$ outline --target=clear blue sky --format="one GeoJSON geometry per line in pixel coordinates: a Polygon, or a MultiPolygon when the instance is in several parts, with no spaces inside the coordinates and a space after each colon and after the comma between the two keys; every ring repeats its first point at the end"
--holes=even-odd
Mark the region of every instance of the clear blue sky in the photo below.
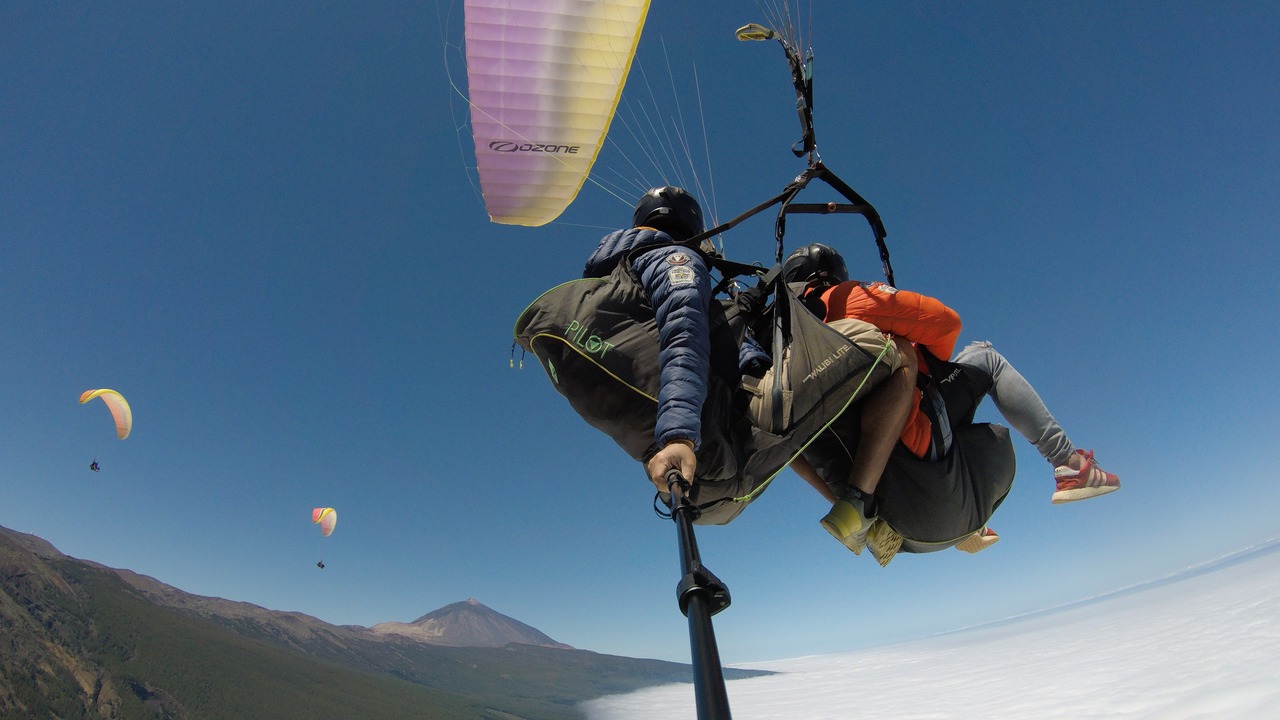
{"type": "MultiPolygon", "coordinates": [[[[311,614],[336,625],[404,621],[470,596],[580,649],[688,661],[686,628],[674,601],[678,569],[674,527],[653,515],[642,469],[573,414],[535,364],[510,369],[512,322],[540,291],[577,275],[600,235],[630,218],[630,202],[589,186],[558,223],[535,229],[490,225],[470,171],[465,105],[449,83],[464,84],[459,5],[423,3],[81,3],[17,1],[0,7],[0,371],[8,410],[0,443],[0,525],[43,536],[68,554],[150,575],[187,591],[311,614]],[[79,393],[95,386],[119,389],[134,406],[134,435],[116,441],[104,406],[78,406],[79,393]],[[322,541],[309,513],[318,504],[339,509],[338,530],[322,541]]],[[[1273,2],[821,3],[813,8],[817,136],[824,160],[883,214],[899,286],[939,296],[965,318],[963,341],[991,339],[1036,385],[1074,440],[1124,479],[1122,492],[1094,501],[1052,507],[1050,468],[1020,440],[1018,481],[991,523],[1004,539],[987,553],[901,556],[887,569],[853,556],[818,527],[824,503],[789,472],[732,525],[698,531],[705,563],[729,585],[735,602],[715,623],[727,663],[834,651],[1002,618],[1143,581],[1277,535],[1276,413],[1280,181],[1280,6],[1273,2]]],[[[787,70],[777,45],[737,43],[734,28],[767,17],[755,4],[655,1],[640,50],[649,88],[633,78],[626,97],[673,112],[672,94],[682,98],[687,135],[708,147],[695,164],[721,221],[773,195],[804,167],[788,150],[799,135],[787,70]]],[[[854,274],[875,280],[880,270],[866,227],[846,218],[792,220],[789,246],[821,239],[844,248],[854,274]]],[[[766,261],[773,246],[768,218],[729,234],[731,258],[766,261]]],[[[690,179],[628,166],[623,148],[603,155],[597,171],[620,172],[640,185],[690,179]]]]}

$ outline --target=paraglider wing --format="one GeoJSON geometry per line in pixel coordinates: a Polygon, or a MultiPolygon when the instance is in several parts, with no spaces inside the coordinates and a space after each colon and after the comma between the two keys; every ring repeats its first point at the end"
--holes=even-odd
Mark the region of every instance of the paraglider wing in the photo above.
{"type": "Polygon", "coordinates": [[[649,0],[545,0],[520,7],[508,0],[466,0],[465,33],[471,123],[478,170],[487,211],[494,222],[530,226],[543,225],[558,216],[577,195],[601,147],[618,102],[648,10],[649,0]]]}
{"type": "Polygon", "coordinates": [[[336,525],[337,517],[336,511],[332,508],[313,508],[313,523],[320,525],[323,536],[327,537],[331,535],[336,525]]]}
{"type": "Polygon", "coordinates": [[[132,422],[131,409],[123,396],[114,390],[106,389],[95,389],[86,391],[80,396],[80,403],[84,404],[95,398],[101,398],[109,409],[114,419],[119,439],[126,439],[131,432],[132,422]]]}

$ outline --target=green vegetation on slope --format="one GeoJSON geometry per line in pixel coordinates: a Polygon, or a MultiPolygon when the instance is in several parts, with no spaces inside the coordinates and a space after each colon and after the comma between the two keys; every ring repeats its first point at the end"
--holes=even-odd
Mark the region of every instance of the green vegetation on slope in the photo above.
{"type": "MultiPolygon", "coordinates": [[[[37,555],[0,531],[0,718],[58,717],[181,718],[430,718],[559,720],[581,717],[576,707],[584,700],[665,683],[690,681],[689,665],[603,655],[577,650],[520,645],[497,648],[438,647],[400,638],[384,638],[326,625],[309,617],[265,611],[232,617],[163,605],[109,569],[62,556],[37,555]]],[[[726,677],[746,677],[764,673],[726,670],[726,677]]]]}

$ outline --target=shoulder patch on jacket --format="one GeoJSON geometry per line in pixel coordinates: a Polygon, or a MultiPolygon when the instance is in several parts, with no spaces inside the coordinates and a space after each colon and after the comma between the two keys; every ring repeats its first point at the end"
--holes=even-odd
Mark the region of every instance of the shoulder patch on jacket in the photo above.
{"type": "Polygon", "coordinates": [[[861,282],[860,285],[864,288],[870,291],[883,293],[892,295],[898,292],[897,288],[891,286],[879,281],[873,281],[871,282],[861,282]]]}
{"type": "Polygon", "coordinates": [[[683,265],[677,265],[670,268],[667,273],[668,284],[673,287],[692,285],[695,283],[695,274],[693,268],[683,265]]]}
{"type": "Polygon", "coordinates": [[[685,265],[689,263],[691,259],[687,253],[681,252],[676,252],[666,256],[666,262],[672,265],[685,265]]]}

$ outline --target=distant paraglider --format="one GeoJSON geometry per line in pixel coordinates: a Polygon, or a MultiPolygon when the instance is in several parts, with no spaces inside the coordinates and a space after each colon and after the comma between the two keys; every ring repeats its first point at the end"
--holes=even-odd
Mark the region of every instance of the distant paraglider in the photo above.
{"type": "MultiPolygon", "coordinates": [[[[109,389],[90,389],[81,394],[79,402],[84,405],[94,398],[101,398],[113,417],[118,438],[122,440],[129,436],[132,426],[132,415],[130,407],[124,397],[116,391],[109,389]]],[[[89,469],[94,472],[100,472],[100,466],[95,458],[89,465],[89,469]]]]}
{"type": "Polygon", "coordinates": [[[312,523],[320,525],[323,536],[327,537],[331,535],[336,525],[337,517],[336,511],[332,508],[313,508],[312,523]]]}
{"type": "MultiPolygon", "coordinates": [[[[313,523],[319,525],[324,538],[331,535],[336,526],[337,518],[336,510],[332,508],[320,508],[318,507],[313,509],[312,519],[313,523]]],[[[324,569],[325,565],[322,559],[316,564],[319,569],[324,569]]]]}
{"type": "Polygon", "coordinates": [[[94,389],[85,391],[80,397],[80,403],[84,404],[95,398],[101,398],[110,411],[114,420],[118,437],[123,440],[129,436],[132,426],[132,416],[130,407],[124,397],[116,391],[109,389],[94,389]]]}

